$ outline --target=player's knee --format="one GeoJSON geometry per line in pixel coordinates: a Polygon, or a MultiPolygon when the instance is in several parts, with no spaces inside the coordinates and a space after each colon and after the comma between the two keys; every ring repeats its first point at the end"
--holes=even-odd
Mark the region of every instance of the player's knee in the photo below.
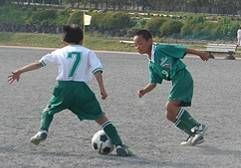
{"type": "Polygon", "coordinates": [[[167,113],[171,113],[172,112],[174,108],[172,103],[168,102],[167,102],[165,106],[167,113]]]}
{"type": "Polygon", "coordinates": [[[169,121],[174,122],[175,122],[176,118],[176,116],[173,112],[167,111],[166,112],[166,117],[169,121]]]}
{"type": "Polygon", "coordinates": [[[103,115],[101,116],[95,120],[97,124],[98,123],[100,125],[101,125],[106,122],[110,120],[104,115],[103,115]]]}
{"type": "Polygon", "coordinates": [[[178,109],[179,108],[175,106],[175,104],[168,102],[166,104],[166,118],[171,121],[174,122],[175,122],[178,109]]]}

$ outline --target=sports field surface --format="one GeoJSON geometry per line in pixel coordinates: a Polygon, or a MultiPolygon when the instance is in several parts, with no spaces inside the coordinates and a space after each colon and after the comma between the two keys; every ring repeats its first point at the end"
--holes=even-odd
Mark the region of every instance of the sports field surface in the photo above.
{"type": "Polygon", "coordinates": [[[23,74],[21,81],[10,86],[7,82],[7,77],[10,72],[18,67],[39,59],[44,54],[51,50],[11,48],[0,47],[0,86],[1,92],[0,104],[1,108],[0,115],[0,168],[241,168],[241,162],[241,61],[217,59],[203,62],[199,59],[187,57],[183,60],[193,75],[195,87],[192,107],[188,109],[194,117],[209,127],[204,143],[195,147],[183,147],[178,144],[187,138],[185,134],[180,131],[165,119],[165,111],[164,106],[167,99],[170,83],[165,82],[147,95],[140,99],[137,95],[137,90],[143,87],[147,81],[147,59],[143,56],[136,54],[101,52],[96,52],[104,65],[104,76],[106,88],[109,96],[106,100],[100,100],[97,83],[93,80],[90,84],[99,99],[103,109],[116,126],[123,140],[137,156],[124,158],[115,156],[115,152],[107,156],[100,155],[91,149],[90,141],[92,136],[100,127],[93,121],[79,121],[75,115],[66,110],[56,115],[52,123],[47,140],[37,147],[29,143],[30,137],[35,134],[39,126],[40,113],[50,98],[54,84],[57,70],[55,66],[49,66],[36,71],[23,74]]]}

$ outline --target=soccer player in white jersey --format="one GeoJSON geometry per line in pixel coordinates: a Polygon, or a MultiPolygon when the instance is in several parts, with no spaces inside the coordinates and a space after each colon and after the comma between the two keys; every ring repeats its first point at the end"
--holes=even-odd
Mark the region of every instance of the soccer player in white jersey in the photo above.
{"type": "Polygon", "coordinates": [[[55,87],[51,98],[48,104],[41,114],[40,128],[36,135],[31,138],[31,142],[36,145],[43,141],[47,138],[49,128],[55,114],[65,109],[68,109],[74,113],[81,120],[95,120],[102,128],[112,141],[116,148],[116,152],[118,156],[128,156],[132,155],[127,146],[123,144],[121,139],[118,134],[116,129],[103,112],[97,99],[86,83],[90,80],[92,73],[95,77],[98,84],[101,97],[103,99],[107,99],[107,93],[105,89],[102,76],[103,68],[101,63],[94,52],[82,46],[83,36],[83,32],[80,27],[73,25],[68,26],[64,26],[64,35],[63,40],[66,44],[66,46],[43,56],[40,60],[24,66],[12,72],[8,77],[9,84],[11,84],[15,81],[19,81],[21,74],[26,72],[35,70],[43,67],[51,63],[56,64],[58,68],[57,83],[55,87]]]}
{"type": "Polygon", "coordinates": [[[237,46],[241,46],[241,26],[240,26],[237,32],[237,46]]]}

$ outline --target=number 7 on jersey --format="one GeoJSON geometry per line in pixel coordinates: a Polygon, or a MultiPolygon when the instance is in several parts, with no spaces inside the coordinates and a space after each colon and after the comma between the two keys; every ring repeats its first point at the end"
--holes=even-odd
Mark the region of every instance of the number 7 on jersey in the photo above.
{"type": "Polygon", "coordinates": [[[72,52],[68,53],[68,54],[67,58],[71,59],[75,59],[73,63],[72,68],[71,68],[68,76],[71,77],[73,76],[80,62],[81,58],[81,53],[79,52],[72,52]]]}

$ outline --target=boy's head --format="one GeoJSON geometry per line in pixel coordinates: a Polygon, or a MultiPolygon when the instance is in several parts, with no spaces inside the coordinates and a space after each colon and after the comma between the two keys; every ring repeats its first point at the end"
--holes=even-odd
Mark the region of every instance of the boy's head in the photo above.
{"type": "Polygon", "coordinates": [[[151,33],[147,30],[146,30],[142,29],[144,30],[139,30],[134,33],[134,38],[133,38],[136,50],[141,54],[147,54],[151,53],[151,50],[153,42],[151,33]]]}
{"type": "Polygon", "coordinates": [[[66,25],[64,26],[63,27],[64,34],[63,41],[70,44],[82,44],[83,38],[83,32],[81,28],[77,25],[66,25]]]}

